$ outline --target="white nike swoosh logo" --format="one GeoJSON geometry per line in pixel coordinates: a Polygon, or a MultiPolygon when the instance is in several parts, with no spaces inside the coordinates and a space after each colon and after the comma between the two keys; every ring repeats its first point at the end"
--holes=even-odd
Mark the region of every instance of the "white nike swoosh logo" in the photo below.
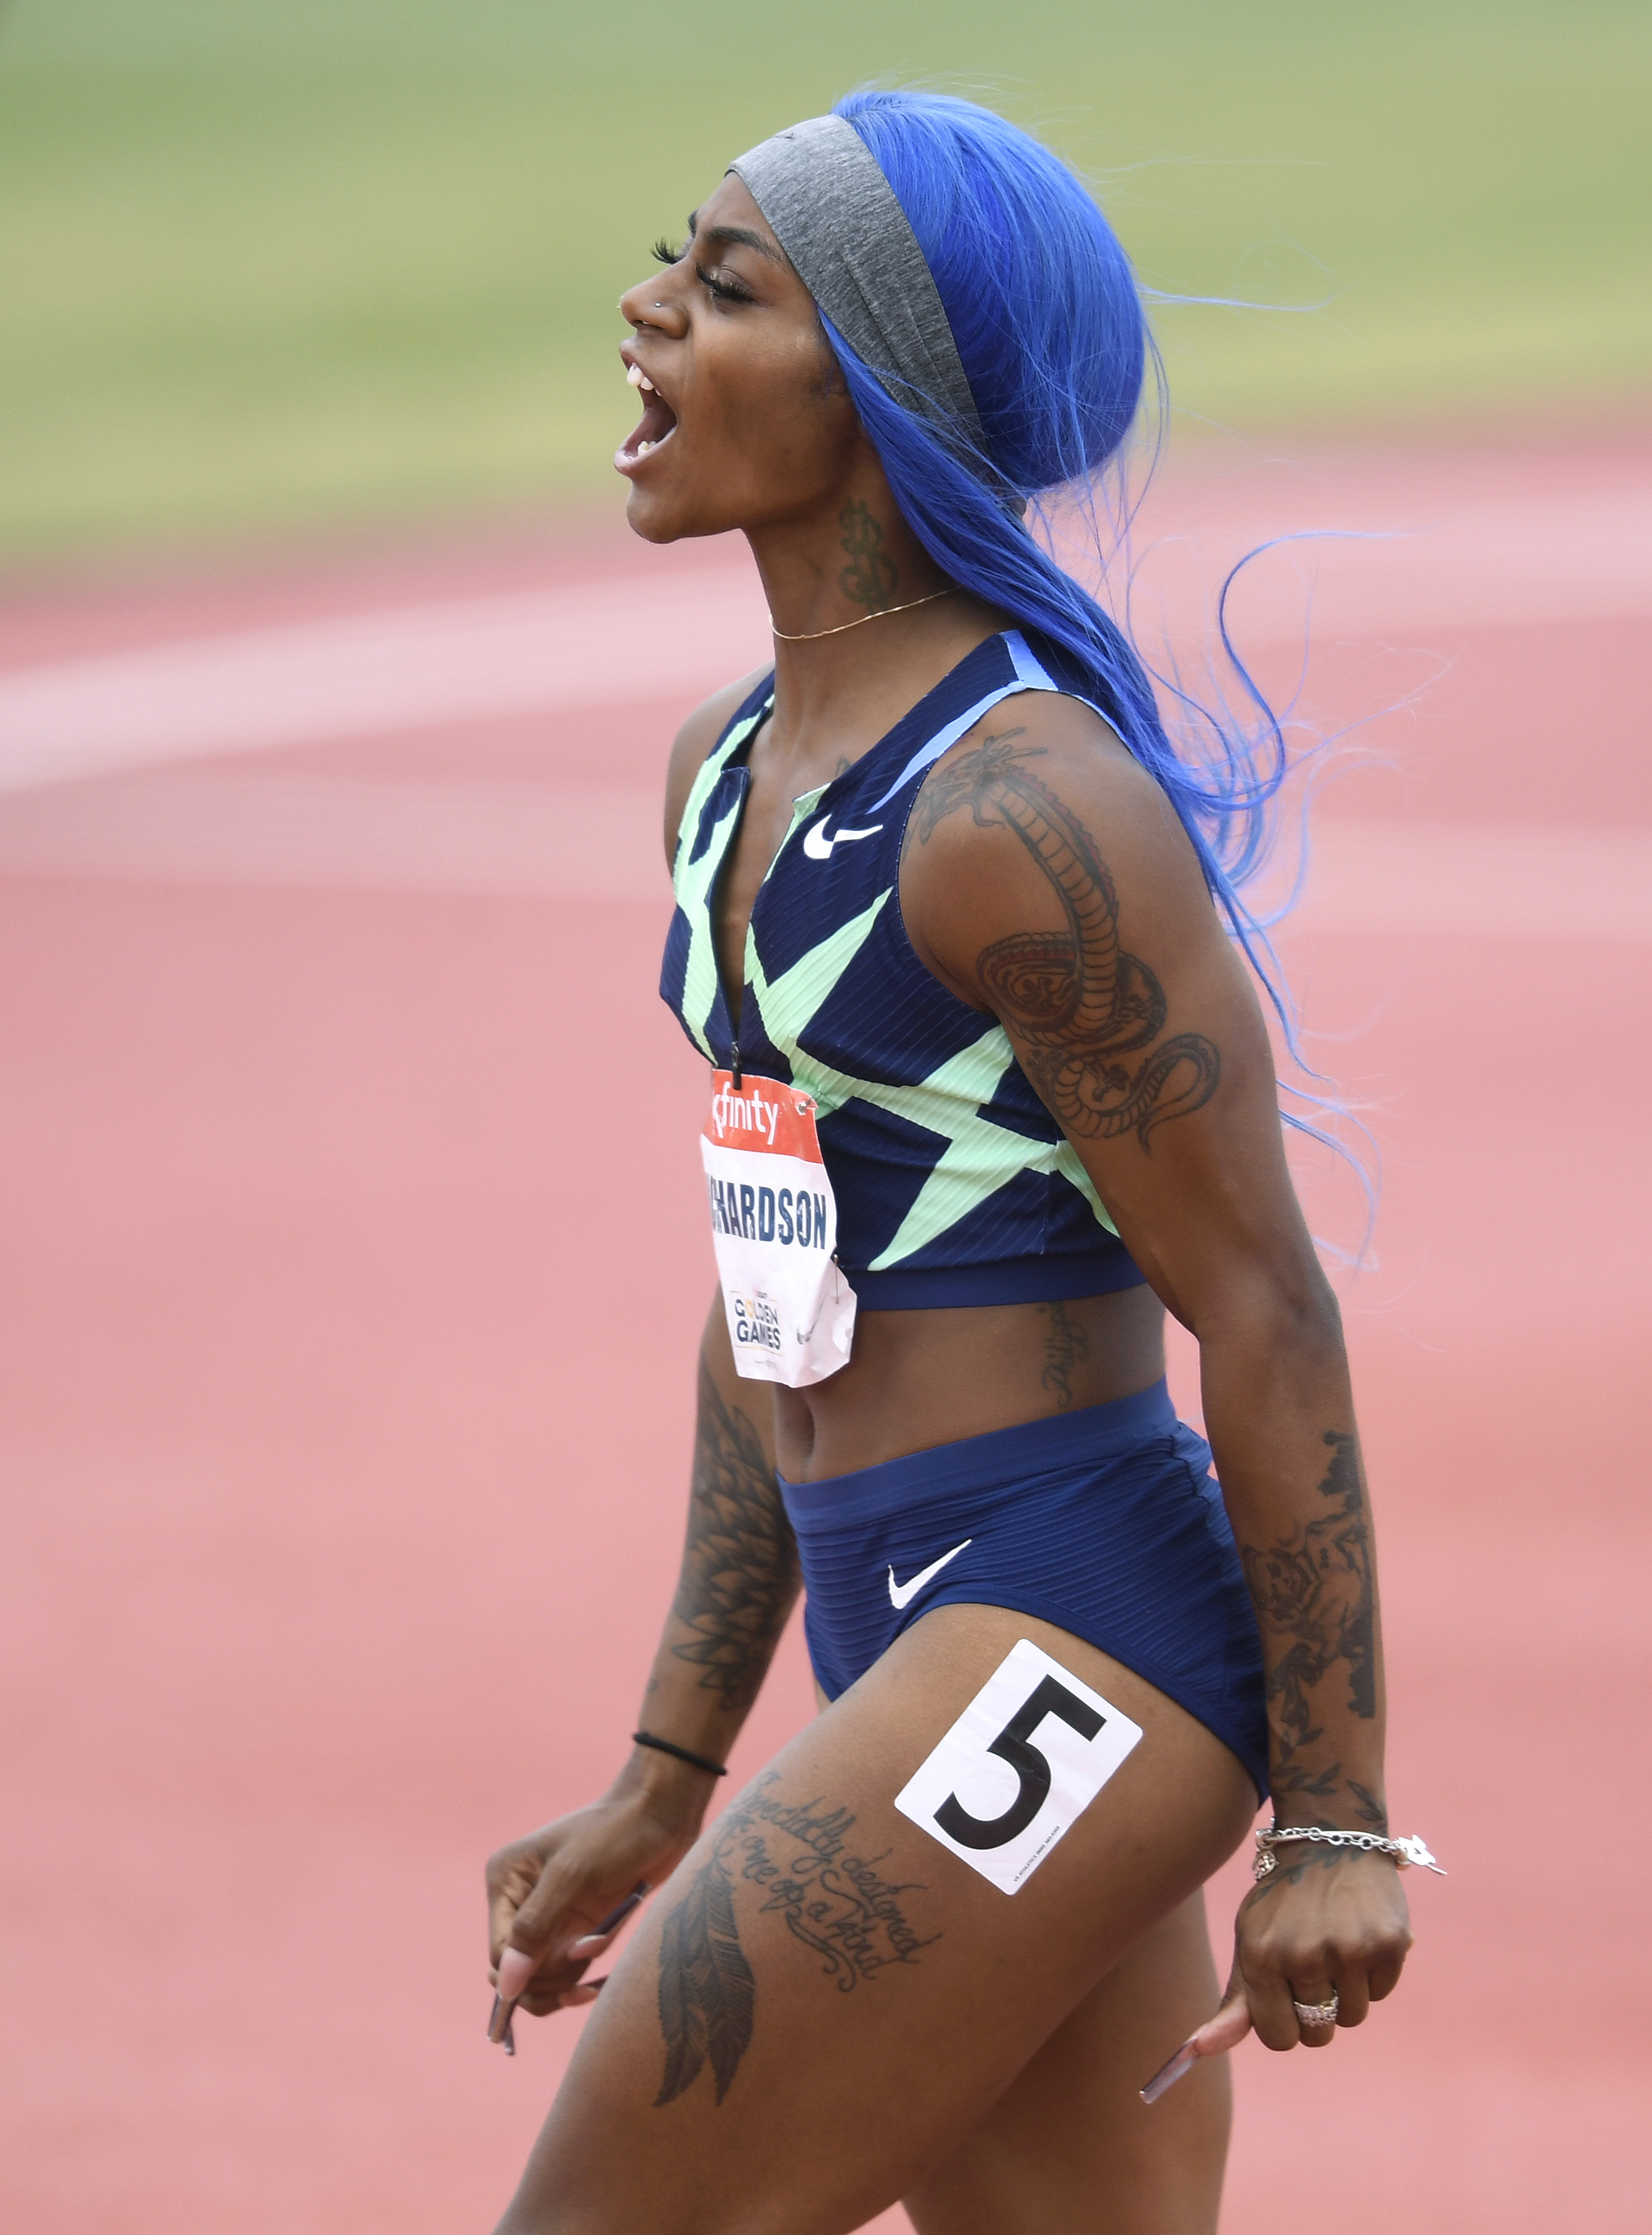
{"type": "Polygon", "coordinates": [[[950,1562],[974,1541],[970,1538],[942,1556],[905,1584],[896,1586],[892,1564],[888,1570],[888,1585],[891,1602],[896,1609],[903,1609],[923,1588],[950,1562]]]}
{"type": "Polygon", "coordinates": [[[803,850],[811,859],[829,860],[834,847],[840,842],[863,840],[881,831],[885,827],[880,824],[860,829],[841,829],[832,836],[826,836],[829,816],[823,818],[804,834],[803,850]]]}

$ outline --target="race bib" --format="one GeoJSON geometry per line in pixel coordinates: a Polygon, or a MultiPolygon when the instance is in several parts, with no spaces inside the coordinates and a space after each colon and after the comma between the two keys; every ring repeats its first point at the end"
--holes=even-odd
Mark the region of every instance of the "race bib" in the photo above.
{"type": "Polygon", "coordinates": [[[1141,1727],[1027,1639],[1021,1639],[895,1799],[895,1808],[1007,1895],[1016,1894],[1143,1738],[1141,1727]]]}
{"type": "Polygon", "coordinates": [[[730,1072],[718,1071],[701,1142],[716,1256],[736,1367],[740,1375],[804,1388],[841,1370],[849,1358],[857,1299],[835,1261],[837,1213],[816,1132],[816,1105],[809,1094],[749,1073],[737,1091],[730,1072]]]}

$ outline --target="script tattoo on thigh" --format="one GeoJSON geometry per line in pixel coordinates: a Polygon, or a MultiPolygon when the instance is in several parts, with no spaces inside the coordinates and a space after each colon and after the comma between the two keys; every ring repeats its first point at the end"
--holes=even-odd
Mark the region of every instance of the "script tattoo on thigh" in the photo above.
{"type": "MultiPolygon", "coordinates": [[[[1341,1762],[1316,1765],[1303,1758],[1324,1734],[1314,1720],[1314,1693],[1334,1668],[1346,1668],[1350,1711],[1367,1720],[1376,1714],[1375,1603],[1369,1537],[1356,1439],[1351,1432],[1328,1429],[1322,1439],[1332,1455],[1318,1491],[1328,1509],[1267,1550],[1246,1545],[1242,1554],[1244,1572],[1266,1640],[1280,1652],[1268,1676],[1268,1696],[1277,1742],[1277,1763],[1271,1778],[1275,1792],[1328,1798],[1341,1789],[1341,1762]]],[[[1356,1784],[1349,1787],[1362,1819],[1386,1829],[1386,1819],[1367,1788],[1356,1784]]]]}
{"type": "Polygon", "coordinates": [[[1020,1062],[1053,1115],[1073,1139],[1111,1139],[1133,1132],[1144,1152],[1159,1125],[1201,1108],[1217,1090],[1221,1059],[1212,1040],[1192,1032],[1164,1038],[1168,1004],[1162,986],[1146,963],[1121,947],[1118,899],[1110,871],[1081,821],[1029,765],[1044,750],[1015,744],[1026,732],[1019,729],[987,736],[978,746],[938,766],[920,793],[912,822],[918,842],[926,844],[946,816],[967,808],[980,828],[999,825],[1013,830],[1047,877],[1067,921],[1065,931],[1019,933],[985,947],[977,958],[977,974],[988,1002],[1014,1039],[1020,1062]]]}
{"type": "Polygon", "coordinates": [[[757,1984],[740,1941],[736,1916],[736,1888],[752,1885],[761,1896],[755,1915],[782,1917],[789,1933],[812,1953],[822,1973],[840,1993],[850,1993],[891,1968],[911,1965],[942,1936],[921,1934],[908,1915],[906,1898],[924,1886],[884,1878],[881,1869],[888,1852],[868,1858],[853,1852],[854,1813],[816,1799],[799,1804],[782,1802],[775,1791],[780,1774],[770,1770],[733,1804],[713,1827],[711,1852],[662,1929],[659,2005],[667,2059],[656,2108],[673,2101],[711,2064],[715,2102],[721,2105],[752,2035],[757,1984]]]}
{"type": "Polygon", "coordinates": [[[755,1698],[798,1586],[798,1556],[773,1472],[754,1426],[742,1409],[726,1406],[703,1363],[685,1562],[673,1612],[693,1635],[672,1648],[677,1657],[702,1668],[699,1682],[731,1710],[744,1708],[755,1698]]]}

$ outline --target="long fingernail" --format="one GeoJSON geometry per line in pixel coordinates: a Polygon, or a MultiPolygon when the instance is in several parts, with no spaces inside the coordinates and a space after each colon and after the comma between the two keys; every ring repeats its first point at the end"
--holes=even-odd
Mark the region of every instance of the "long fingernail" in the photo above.
{"type": "Polygon", "coordinates": [[[508,2002],[515,2002],[525,1990],[537,1967],[537,1958],[512,1947],[508,1947],[502,1952],[497,1972],[497,1988],[501,1998],[508,2002]]]}
{"type": "Polygon", "coordinates": [[[502,2040],[505,2028],[508,2025],[509,2008],[496,1992],[494,2001],[486,2034],[488,2042],[496,2045],[502,2040]]]}
{"type": "Polygon", "coordinates": [[[1197,2052],[1190,2040],[1140,2089],[1141,2101],[1150,2106],[1158,2100],[1192,2068],[1198,2060],[1197,2052]]]}

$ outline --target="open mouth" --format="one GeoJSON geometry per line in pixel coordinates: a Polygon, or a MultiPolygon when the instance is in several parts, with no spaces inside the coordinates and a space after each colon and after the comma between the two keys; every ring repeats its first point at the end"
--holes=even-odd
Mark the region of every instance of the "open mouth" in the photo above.
{"type": "Polygon", "coordinates": [[[639,368],[633,364],[628,372],[629,382],[639,390],[644,403],[643,416],[615,455],[614,464],[621,473],[632,473],[670,437],[678,426],[677,415],[658,390],[639,368]]]}

